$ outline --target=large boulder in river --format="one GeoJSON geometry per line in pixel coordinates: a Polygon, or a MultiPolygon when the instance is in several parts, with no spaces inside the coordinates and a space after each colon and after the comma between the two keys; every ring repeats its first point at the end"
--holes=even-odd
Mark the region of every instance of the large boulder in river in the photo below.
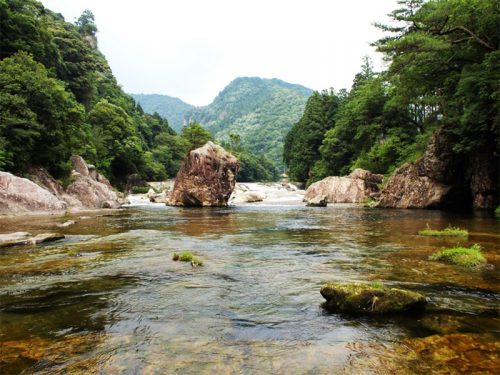
{"type": "Polygon", "coordinates": [[[471,207],[493,209],[499,204],[499,169],[498,156],[495,156],[495,150],[485,147],[468,156],[456,154],[451,147],[458,142],[454,133],[441,129],[434,133],[429,142],[423,156],[415,162],[403,165],[392,174],[380,195],[379,207],[398,208],[459,208],[463,209],[471,207]]]}
{"type": "Polygon", "coordinates": [[[236,158],[221,147],[211,142],[207,142],[205,145],[197,149],[190,151],[186,159],[177,174],[173,190],[168,203],[175,206],[226,206],[236,183],[236,176],[239,169],[239,162],[236,158]]]}
{"type": "Polygon", "coordinates": [[[378,174],[374,174],[368,171],[360,169],[355,169],[350,175],[341,177],[335,176],[328,177],[320,181],[314,183],[305,191],[304,202],[312,202],[314,198],[325,196],[329,203],[360,203],[370,197],[375,197],[379,190],[378,184],[382,182],[383,176],[378,174]]]}
{"type": "Polygon", "coordinates": [[[10,213],[14,214],[41,211],[62,211],[67,208],[67,204],[59,199],[48,191],[28,179],[18,177],[6,172],[0,172],[0,213],[10,213]]]}
{"type": "Polygon", "coordinates": [[[334,283],[324,285],[319,292],[326,300],[323,307],[333,312],[348,313],[380,314],[393,313],[399,313],[421,311],[425,306],[427,302],[424,296],[415,292],[399,289],[373,286],[361,284],[335,284],[334,283]]]}

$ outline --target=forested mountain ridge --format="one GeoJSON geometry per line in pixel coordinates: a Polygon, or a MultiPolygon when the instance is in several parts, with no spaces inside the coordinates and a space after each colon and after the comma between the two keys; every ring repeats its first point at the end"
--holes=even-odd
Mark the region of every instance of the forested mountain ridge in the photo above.
{"type": "Polygon", "coordinates": [[[264,156],[278,167],[282,167],[283,140],[286,134],[291,127],[301,116],[308,97],[312,94],[312,90],[300,85],[292,84],[276,79],[264,79],[256,77],[238,77],[222,90],[209,106],[195,108],[186,114],[186,122],[196,121],[200,123],[213,134],[216,139],[227,142],[230,134],[237,134],[241,139],[241,143],[252,153],[264,156]]]}
{"type": "Polygon", "coordinates": [[[154,94],[129,94],[142,108],[147,113],[152,114],[157,113],[168,120],[169,124],[176,132],[180,132],[185,120],[185,115],[195,107],[177,98],[166,95],[154,94]]]}

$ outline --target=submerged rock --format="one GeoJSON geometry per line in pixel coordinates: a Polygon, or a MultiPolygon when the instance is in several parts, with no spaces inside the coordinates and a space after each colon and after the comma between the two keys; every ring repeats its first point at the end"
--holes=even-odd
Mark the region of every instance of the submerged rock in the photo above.
{"type": "Polygon", "coordinates": [[[221,147],[211,142],[207,142],[203,147],[190,151],[179,171],[176,178],[173,191],[169,200],[168,204],[176,206],[226,206],[236,183],[236,176],[239,169],[239,161],[231,154],[226,151],[221,147]]]}
{"type": "Polygon", "coordinates": [[[341,177],[335,176],[328,177],[320,181],[314,183],[305,191],[304,201],[309,202],[318,197],[326,196],[328,203],[360,203],[371,197],[375,197],[379,192],[378,184],[382,182],[383,175],[374,174],[368,171],[360,169],[355,169],[350,175],[341,177]]]}
{"type": "Polygon", "coordinates": [[[72,220],[69,220],[65,222],[60,224],[57,224],[57,227],[63,228],[68,227],[72,225],[76,224],[76,221],[72,220]]]}
{"type": "Polygon", "coordinates": [[[15,233],[0,234],[0,248],[21,245],[33,245],[46,242],[54,241],[65,238],[65,236],[61,234],[53,233],[44,233],[33,236],[33,235],[27,232],[13,232],[15,233]]]}
{"type": "Polygon", "coordinates": [[[323,307],[334,312],[377,314],[410,312],[422,310],[426,306],[426,301],[425,297],[418,293],[395,288],[377,287],[361,284],[327,284],[321,288],[320,294],[327,300],[323,307]]]}

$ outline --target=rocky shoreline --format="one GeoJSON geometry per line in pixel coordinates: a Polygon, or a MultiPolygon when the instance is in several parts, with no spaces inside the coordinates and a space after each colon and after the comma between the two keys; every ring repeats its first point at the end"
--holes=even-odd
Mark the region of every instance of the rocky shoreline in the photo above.
{"type": "Polygon", "coordinates": [[[94,166],[87,164],[81,156],[73,155],[70,160],[73,166],[70,176],[70,184],[65,188],[57,181],[43,168],[32,168],[29,175],[29,179],[15,176],[7,172],[0,172],[0,216],[39,215],[56,215],[71,212],[106,209],[118,209],[124,201],[112,187],[108,180],[97,171],[94,166]]]}

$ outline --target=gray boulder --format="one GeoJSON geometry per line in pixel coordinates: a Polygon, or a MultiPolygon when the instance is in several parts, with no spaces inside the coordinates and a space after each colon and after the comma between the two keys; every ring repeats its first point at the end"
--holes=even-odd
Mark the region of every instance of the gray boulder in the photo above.
{"type": "Polygon", "coordinates": [[[13,214],[37,212],[45,212],[64,211],[67,207],[67,203],[59,199],[48,191],[28,179],[15,176],[7,172],[0,172],[0,214],[12,213],[13,214]]]}

